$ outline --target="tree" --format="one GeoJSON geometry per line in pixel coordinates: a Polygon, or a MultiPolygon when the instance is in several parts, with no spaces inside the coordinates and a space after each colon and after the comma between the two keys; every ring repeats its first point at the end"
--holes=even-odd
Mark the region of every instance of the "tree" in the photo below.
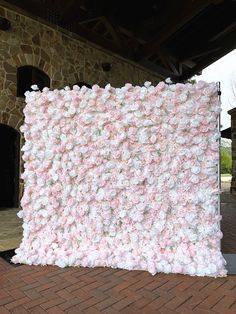
{"type": "Polygon", "coordinates": [[[221,147],[220,150],[221,166],[221,173],[231,173],[232,171],[232,160],[231,156],[228,151],[225,147],[221,147]]]}

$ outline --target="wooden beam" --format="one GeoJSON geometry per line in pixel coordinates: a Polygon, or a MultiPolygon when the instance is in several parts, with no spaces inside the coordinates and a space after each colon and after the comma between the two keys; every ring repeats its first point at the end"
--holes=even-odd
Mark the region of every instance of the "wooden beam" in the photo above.
{"type": "Polygon", "coordinates": [[[89,12],[82,8],[82,5],[84,1],[78,0],[80,1],[69,0],[63,1],[65,0],[56,0],[55,3],[55,8],[61,13],[61,17],[60,24],[65,26],[69,24],[70,25],[77,21],[89,18],[91,18],[91,16],[89,16],[89,12]]]}
{"type": "Polygon", "coordinates": [[[167,69],[148,60],[143,60],[139,62],[139,64],[150,70],[155,72],[161,77],[164,79],[169,77],[171,78],[175,78],[176,76],[176,74],[172,71],[167,69]]]}
{"type": "MultiPolygon", "coordinates": [[[[166,16],[166,20],[170,22],[166,25],[166,30],[156,34],[155,38],[152,38],[143,48],[141,52],[141,49],[136,56],[136,60],[141,60],[151,55],[155,52],[157,52],[161,44],[165,41],[187,23],[207,7],[216,3],[214,0],[204,0],[192,1],[186,0],[183,2],[175,1],[171,1],[169,6],[170,8],[166,16]],[[182,9],[178,9],[178,5],[183,4],[182,9]]],[[[220,0],[217,2],[221,2],[224,0],[220,0]]]]}
{"type": "MultiPolygon", "coordinates": [[[[235,36],[236,39],[236,23],[234,23],[230,25],[232,27],[226,27],[227,31],[226,32],[222,31],[220,36],[217,35],[204,42],[200,45],[190,46],[190,51],[186,50],[182,52],[180,57],[179,58],[181,62],[185,62],[185,60],[189,60],[195,59],[201,57],[205,57],[208,55],[212,55],[213,53],[221,50],[222,44],[228,37],[235,36]],[[214,38],[214,40],[211,39],[214,38]]],[[[236,41],[232,39],[232,43],[236,41]]]]}
{"type": "Polygon", "coordinates": [[[101,20],[102,20],[103,24],[104,24],[108,31],[112,36],[114,40],[115,41],[117,46],[119,47],[123,50],[125,49],[124,46],[124,39],[122,38],[118,28],[118,25],[115,25],[112,20],[107,17],[103,16],[101,20]]]}
{"type": "Polygon", "coordinates": [[[180,75],[178,68],[179,68],[179,63],[178,59],[174,56],[173,55],[166,47],[167,46],[161,45],[159,51],[158,49],[158,54],[162,62],[166,69],[172,70],[174,74],[178,76],[180,75]]]}
{"type": "Polygon", "coordinates": [[[119,53],[123,56],[128,57],[130,54],[127,48],[128,48],[122,35],[119,31],[118,27],[108,18],[104,16],[100,16],[99,18],[93,19],[93,21],[98,23],[93,27],[95,28],[90,29],[86,27],[86,22],[85,22],[81,24],[80,22],[75,24],[72,30],[73,31],[82,36],[86,36],[86,38],[101,46],[114,52],[119,53]],[[107,32],[103,34],[99,34],[96,30],[96,25],[100,24],[100,23],[105,27],[106,31],[107,32]],[[113,40],[112,41],[105,38],[105,34],[107,34],[108,32],[111,36],[113,40]]]}
{"type": "Polygon", "coordinates": [[[228,26],[220,32],[210,39],[210,42],[212,42],[219,39],[220,37],[224,36],[230,32],[236,30],[236,22],[234,22],[228,26]]]}
{"type": "Polygon", "coordinates": [[[124,49],[121,47],[117,46],[117,43],[112,41],[108,40],[101,35],[90,30],[77,23],[77,24],[73,26],[72,31],[73,32],[74,32],[80,36],[98,45],[115,53],[119,54],[124,57],[128,57],[127,56],[124,49]]]}
{"type": "Polygon", "coordinates": [[[133,39],[139,43],[144,45],[145,43],[146,45],[146,41],[142,38],[138,36],[135,36],[132,31],[131,31],[127,29],[122,26],[119,25],[119,29],[121,33],[133,39]]]}
{"type": "Polygon", "coordinates": [[[232,32],[231,34],[228,34],[224,40],[220,41],[220,49],[214,52],[207,57],[203,58],[203,60],[198,62],[195,67],[184,72],[182,76],[180,76],[180,80],[185,80],[199,72],[205,68],[231,51],[236,48],[236,44],[235,40],[236,36],[236,32],[232,32]]]}
{"type": "Polygon", "coordinates": [[[1,4],[4,6],[17,12],[21,12],[24,11],[35,16],[36,18],[39,17],[46,19],[47,11],[43,6],[38,3],[34,2],[30,7],[29,5],[29,1],[25,0],[18,0],[4,1],[0,0],[0,4],[1,4]]]}
{"type": "Polygon", "coordinates": [[[200,51],[196,54],[188,56],[188,59],[193,59],[205,56],[217,51],[220,50],[220,47],[218,47],[214,48],[201,50],[198,50],[200,51]]]}
{"type": "Polygon", "coordinates": [[[79,18],[77,22],[81,25],[85,25],[85,27],[87,23],[99,21],[102,17],[101,15],[97,15],[97,16],[82,18],[84,19],[79,18]]]}
{"type": "Polygon", "coordinates": [[[181,76],[183,72],[183,64],[181,63],[179,63],[179,75],[181,76]]]}
{"type": "Polygon", "coordinates": [[[196,65],[196,63],[189,59],[187,60],[186,60],[179,64],[181,64],[187,66],[189,68],[194,68],[196,65]]]}

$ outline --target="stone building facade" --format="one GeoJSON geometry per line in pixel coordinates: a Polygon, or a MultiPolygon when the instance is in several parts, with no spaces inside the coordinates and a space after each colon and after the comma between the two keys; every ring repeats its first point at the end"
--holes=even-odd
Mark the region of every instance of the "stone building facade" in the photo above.
{"type": "Polygon", "coordinates": [[[232,174],[231,189],[231,193],[235,195],[236,195],[236,108],[234,108],[227,112],[231,115],[231,130],[232,148],[232,174]]]}
{"type": "MultiPolygon", "coordinates": [[[[9,126],[17,131],[23,122],[23,118],[24,98],[17,97],[17,69],[22,66],[28,65],[36,67],[46,73],[50,79],[50,88],[60,88],[80,82],[85,82],[90,85],[97,84],[104,86],[108,83],[115,87],[120,87],[129,82],[133,84],[141,85],[146,81],[151,81],[154,85],[160,81],[160,77],[154,73],[113,53],[111,53],[82,39],[71,33],[53,26],[41,20],[36,19],[21,12],[15,11],[0,5],[0,17],[5,17],[11,22],[11,28],[6,31],[0,30],[0,124],[9,126]],[[100,65],[105,62],[111,63],[112,67],[111,71],[104,71],[100,65]]],[[[22,184],[21,182],[19,196],[21,199],[22,191],[22,184]]],[[[23,140],[21,137],[20,146],[23,140]]]]}

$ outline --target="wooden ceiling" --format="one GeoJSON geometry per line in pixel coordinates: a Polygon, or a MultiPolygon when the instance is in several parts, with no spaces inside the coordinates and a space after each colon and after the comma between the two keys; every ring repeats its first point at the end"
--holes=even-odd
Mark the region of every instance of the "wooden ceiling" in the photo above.
{"type": "Polygon", "coordinates": [[[236,47],[236,0],[147,0],[143,1],[133,0],[34,0],[10,0],[5,2],[18,7],[81,36],[109,50],[138,63],[147,68],[158,73],[163,78],[170,77],[175,81],[182,81],[189,78],[236,47]]]}

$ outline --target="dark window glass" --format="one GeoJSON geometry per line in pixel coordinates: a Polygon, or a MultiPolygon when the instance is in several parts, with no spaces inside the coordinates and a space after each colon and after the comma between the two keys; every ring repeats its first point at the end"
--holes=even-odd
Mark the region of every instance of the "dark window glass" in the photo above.
{"type": "Polygon", "coordinates": [[[24,93],[28,90],[31,90],[31,85],[32,85],[36,84],[39,88],[41,90],[45,87],[50,87],[50,79],[47,74],[40,70],[32,66],[22,66],[17,69],[17,97],[24,97],[24,93]]]}
{"type": "Polygon", "coordinates": [[[78,82],[75,84],[73,85],[78,85],[79,87],[86,86],[87,88],[91,88],[92,86],[84,82],[78,82]]]}

